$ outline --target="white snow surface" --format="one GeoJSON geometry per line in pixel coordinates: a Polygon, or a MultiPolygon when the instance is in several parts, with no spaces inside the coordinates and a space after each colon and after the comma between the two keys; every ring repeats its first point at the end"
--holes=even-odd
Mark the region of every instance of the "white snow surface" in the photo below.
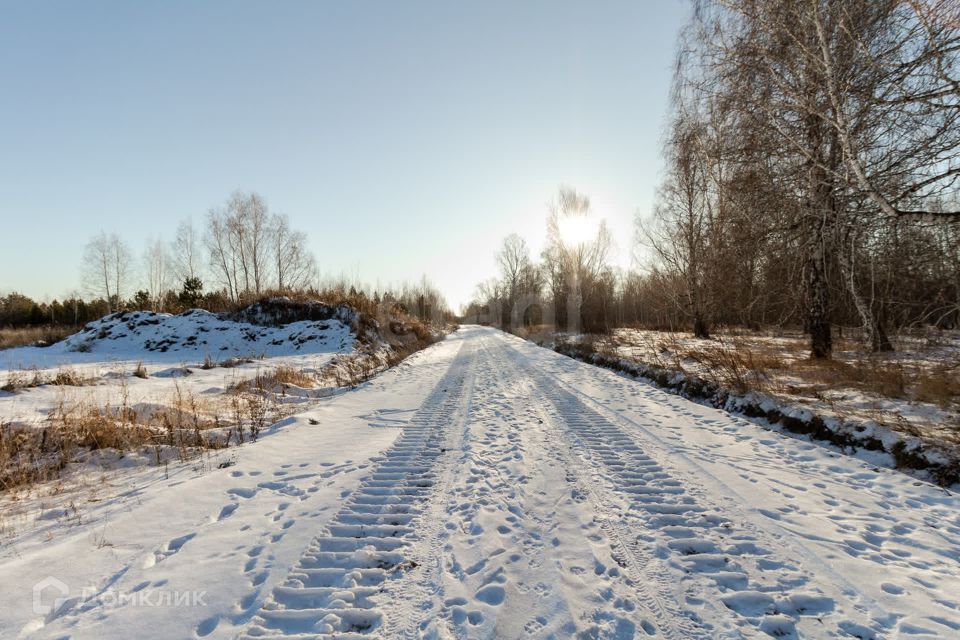
{"type": "Polygon", "coordinates": [[[278,326],[255,324],[228,319],[200,309],[194,309],[179,315],[148,312],[133,312],[115,313],[90,323],[80,332],[53,346],[12,349],[0,352],[0,364],[9,369],[19,366],[50,366],[67,363],[97,361],[108,358],[131,360],[143,359],[179,362],[185,359],[202,361],[208,356],[215,361],[238,356],[271,357],[330,351],[346,338],[350,331],[349,325],[337,319],[318,321],[300,321],[278,326]]]}
{"type": "MultiPolygon", "coordinates": [[[[849,382],[829,382],[805,379],[794,365],[807,359],[807,338],[804,334],[784,332],[780,335],[747,332],[726,334],[721,332],[716,340],[703,340],[688,334],[624,328],[615,330],[611,338],[619,355],[635,362],[678,371],[678,375],[691,375],[725,386],[723,371],[712,370],[710,364],[689,355],[701,351],[716,356],[725,352],[746,354],[745,363],[755,358],[761,364],[752,372],[741,372],[750,382],[757,397],[764,396],[786,413],[791,407],[800,412],[814,413],[833,423],[844,422],[868,429],[874,429],[896,440],[920,433],[931,445],[957,448],[960,425],[960,408],[955,401],[941,406],[933,402],[918,400],[914,389],[907,389],[904,397],[892,397],[860,389],[849,382]],[[762,366],[763,357],[771,357],[787,366],[781,369],[762,366]]],[[[893,336],[897,351],[881,354],[871,354],[852,349],[857,343],[839,338],[833,356],[835,362],[861,368],[866,359],[879,364],[906,367],[907,387],[913,387],[912,372],[941,370],[947,377],[960,361],[960,332],[931,330],[919,334],[893,336]]]]}
{"type": "MultiPolygon", "coordinates": [[[[337,355],[355,353],[356,341],[350,325],[338,319],[293,322],[282,326],[268,326],[222,318],[209,312],[197,309],[178,315],[148,312],[115,313],[87,325],[83,331],[49,347],[25,347],[0,350],[0,383],[19,377],[28,381],[34,376],[47,381],[59,373],[69,372],[89,381],[84,386],[39,385],[12,393],[0,391],[0,420],[19,425],[43,427],[51,410],[60,405],[119,406],[122,401],[138,409],[169,406],[174,399],[191,395],[214,403],[231,386],[277,367],[290,367],[310,374],[320,372],[337,355]],[[204,363],[217,365],[239,358],[234,366],[205,368],[204,363]],[[147,376],[143,380],[131,374],[140,365],[147,376]]],[[[304,400],[293,395],[285,399],[291,403],[304,400]]]]}
{"type": "Polygon", "coordinates": [[[947,638],[960,636],[960,502],[952,492],[811,443],[769,432],[749,422],[574,360],[489,328],[466,327],[350,392],[316,401],[304,412],[279,423],[259,439],[199,464],[135,470],[104,482],[96,501],[39,510],[0,546],[0,638],[268,638],[273,637],[582,638],[947,638]]]}

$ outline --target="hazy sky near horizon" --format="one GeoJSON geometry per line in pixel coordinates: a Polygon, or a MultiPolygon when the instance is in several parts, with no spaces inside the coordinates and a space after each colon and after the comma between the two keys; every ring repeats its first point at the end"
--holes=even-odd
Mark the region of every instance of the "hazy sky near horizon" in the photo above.
{"type": "Polygon", "coordinates": [[[324,276],[344,276],[377,286],[429,276],[455,308],[468,300],[476,282],[495,274],[494,253],[505,235],[518,232],[539,252],[548,203],[562,183],[589,194],[596,216],[608,219],[619,246],[619,265],[629,265],[634,212],[649,212],[660,171],[660,151],[676,34],[689,12],[682,0],[471,2],[69,2],[0,2],[0,7],[0,292],[19,291],[38,298],[57,297],[79,287],[79,266],[84,243],[99,230],[121,234],[139,256],[150,237],[172,238],[179,220],[192,217],[197,224],[235,189],[254,190],[307,234],[324,276]]]}

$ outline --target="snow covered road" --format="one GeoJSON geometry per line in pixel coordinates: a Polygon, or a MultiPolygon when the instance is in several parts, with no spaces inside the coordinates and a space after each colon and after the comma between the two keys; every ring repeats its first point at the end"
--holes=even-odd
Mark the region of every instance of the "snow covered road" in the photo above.
{"type": "Polygon", "coordinates": [[[130,480],[135,497],[97,506],[80,524],[35,527],[4,546],[0,558],[0,636],[94,638],[166,637],[181,638],[353,637],[520,638],[960,637],[960,501],[953,493],[808,442],[766,431],[756,425],[570,359],[492,329],[468,327],[351,393],[328,399],[243,450],[236,464],[225,469],[142,474],[130,480]],[[51,575],[71,589],[48,613],[36,614],[32,586],[51,575]],[[173,608],[179,594],[204,591],[202,600],[173,608]],[[156,594],[144,604],[135,594],[156,594]]]}

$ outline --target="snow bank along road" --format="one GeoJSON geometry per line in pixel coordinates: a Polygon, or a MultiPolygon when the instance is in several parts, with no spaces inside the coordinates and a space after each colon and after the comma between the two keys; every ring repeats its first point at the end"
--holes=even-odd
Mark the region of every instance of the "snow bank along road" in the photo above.
{"type": "Polygon", "coordinates": [[[98,507],[83,524],[26,533],[1,553],[0,636],[87,638],[173,637],[518,638],[960,637],[960,500],[950,492],[811,443],[779,436],[750,423],[566,358],[491,329],[468,327],[356,391],[323,402],[243,452],[234,467],[141,481],[134,499],[98,507]],[[46,576],[58,577],[71,591],[44,616],[31,610],[32,585],[46,576]],[[202,590],[200,602],[177,601],[177,595],[202,590]]]}

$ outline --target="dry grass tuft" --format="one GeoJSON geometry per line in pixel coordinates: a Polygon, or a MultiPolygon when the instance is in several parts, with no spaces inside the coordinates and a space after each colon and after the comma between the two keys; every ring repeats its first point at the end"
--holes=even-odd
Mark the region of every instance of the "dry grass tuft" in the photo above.
{"type": "Polygon", "coordinates": [[[889,398],[899,399],[910,398],[910,378],[920,372],[914,367],[909,367],[898,362],[869,358],[860,358],[852,361],[803,359],[796,361],[790,372],[799,376],[814,392],[843,387],[847,387],[889,398]]]}
{"type": "Polygon", "coordinates": [[[291,385],[303,388],[311,388],[315,386],[315,378],[311,375],[288,366],[283,366],[273,369],[272,376],[277,383],[291,385]]]}
{"type": "MultiPolygon", "coordinates": [[[[942,355],[934,353],[921,356],[897,354],[869,354],[862,351],[862,345],[850,339],[837,338],[834,359],[820,360],[808,358],[804,336],[760,335],[730,331],[709,340],[697,340],[679,333],[631,332],[618,333],[612,339],[595,337],[584,339],[583,349],[613,357],[626,357],[654,367],[691,374],[722,387],[741,393],[752,391],[811,398],[830,403],[835,411],[843,413],[843,406],[830,399],[832,391],[848,389],[876,398],[933,403],[945,410],[960,409],[960,357],[945,362],[942,355]]],[[[875,418],[880,423],[903,422],[902,417],[885,415],[875,418]]]]}
{"type": "Polygon", "coordinates": [[[936,404],[943,409],[948,409],[960,404],[960,366],[956,364],[943,364],[931,370],[922,372],[914,378],[914,392],[917,400],[936,404]]]}
{"type": "Polygon", "coordinates": [[[228,391],[235,393],[244,393],[251,392],[270,393],[281,391],[286,387],[291,386],[303,388],[313,388],[317,381],[313,376],[303,371],[287,366],[281,366],[266,372],[258,371],[254,378],[237,382],[228,387],[228,391]]]}
{"type": "Polygon", "coordinates": [[[3,422],[0,426],[0,490],[6,490],[55,478],[68,461],[68,453],[48,440],[48,430],[41,431],[30,427],[17,426],[3,422]]]}
{"type": "MultiPolygon", "coordinates": [[[[219,366],[223,368],[233,368],[244,364],[248,364],[253,362],[253,358],[241,357],[233,357],[225,360],[221,362],[219,366]]],[[[205,360],[204,366],[206,366],[206,362],[205,360]]]]}
{"type": "Polygon", "coordinates": [[[34,368],[33,369],[10,371],[4,384],[0,390],[11,392],[45,385],[66,386],[89,386],[97,383],[97,379],[93,377],[84,375],[74,369],[62,368],[52,375],[45,375],[41,370],[34,368]]]}
{"type": "Polygon", "coordinates": [[[45,383],[57,386],[87,386],[96,384],[96,378],[86,376],[75,370],[66,368],[58,369],[56,374],[45,383]]]}
{"type": "MultiPolygon", "coordinates": [[[[123,403],[118,406],[94,404],[88,400],[70,401],[63,397],[40,426],[0,424],[0,491],[26,486],[60,477],[63,469],[93,452],[101,451],[110,452],[120,457],[130,452],[138,452],[160,464],[172,459],[189,460],[205,449],[218,449],[229,445],[231,425],[225,424],[216,412],[218,408],[191,394],[185,394],[178,388],[168,404],[146,410],[138,410],[123,403]]],[[[126,398],[125,389],[120,389],[120,398],[126,398]]]]}
{"type": "MultiPolygon", "coordinates": [[[[643,354],[639,359],[647,364],[695,374],[728,388],[741,392],[753,390],[775,393],[790,393],[817,397],[830,389],[849,388],[886,398],[916,400],[935,403],[945,408],[960,401],[960,378],[957,364],[940,364],[932,367],[854,352],[855,343],[838,347],[850,346],[852,356],[827,360],[810,359],[804,354],[805,344],[799,341],[794,349],[775,346],[736,335],[709,340],[692,341],[676,334],[666,334],[635,344],[643,354]],[[783,377],[799,378],[800,384],[785,385],[783,377]]],[[[594,347],[600,352],[615,354],[615,343],[606,344],[601,342],[594,347]]]]}

